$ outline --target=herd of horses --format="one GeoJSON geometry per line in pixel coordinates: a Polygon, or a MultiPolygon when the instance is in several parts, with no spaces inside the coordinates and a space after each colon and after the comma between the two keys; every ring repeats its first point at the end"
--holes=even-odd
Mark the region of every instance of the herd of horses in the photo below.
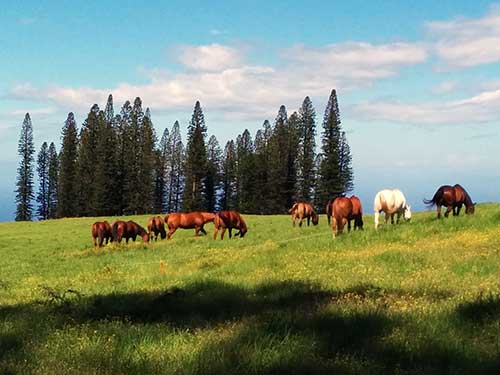
{"type": "MultiPolygon", "coordinates": [[[[233,210],[226,210],[215,213],[205,212],[175,213],[167,214],[164,219],[160,216],[151,217],[148,222],[147,231],[134,221],[117,221],[110,225],[107,221],[93,223],[92,228],[93,245],[101,247],[104,243],[115,242],[121,243],[123,238],[128,243],[129,239],[135,240],[139,235],[145,243],[151,240],[170,238],[177,229],[194,229],[196,237],[200,233],[207,234],[203,226],[211,221],[214,225],[213,239],[217,238],[219,231],[221,231],[221,241],[227,229],[231,238],[233,229],[239,230],[234,236],[244,237],[248,230],[247,226],[241,215],[233,210]],[[168,226],[168,233],[164,227],[168,226]]],[[[354,195],[350,197],[337,197],[328,201],[325,208],[328,224],[331,224],[334,235],[341,234],[346,224],[349,232],[353,221],[354,230],[363,230],[363,211],[360,199],[354,195]]],[[[424,199],[424,203],[431,206],[436,204],[437,218],[441,218],[441,206],[448,207],[444,215],[448,217],[451,211],[455,217],[459,215],[461,209],[464,205],[466,214],[474,214],[475,206],[470,196],[461,185],[457,184],[453,186],[444,185],[439,188],[431,199],[424,199]]],[[[396,214],[396,223],[400,222],[401,215],[408,222],[411,218],[411,210],[403,193],[397,189],[386,189],[378,192],[374,200],[374,212],[375,230],[379,225],[379,215],[384,212],[386,225],[390,217],[392,225],[396,214]]],[[[305,219],[309,227],[311,220],[314,226],[319,223],[319,216],[309,202],[295,202],[289,212],[292,217],[292,221],[294,228],[297,220],[300,227],[305,219]]]]}
{"type": "Polygon", "coordinates": [[[216,213],[204,212],[176,213],[167,214],[164,219],[160,216],[151,217],[148,222],[147,231],[140,225],[133,221],[125,221],[119,220],[110,225],[107,221],[97,222],[92,225],[92,234],[94,246],[100,247],[114,241],[120,244],[123,238],[127,243],[131,238],[134,242],[139,235],[145,243],[153,239],[156,241],[159,235],[161,239],[170,239],[177,229],[194,229],[196,237],[200,233],[207,234],[204,228],[205,223],[214,222],[214,239],[216,239],[220,230],[221,232],[221,241],[224,237],[226,230],[228,230],[230,239],[234,228],[239,231],[234,235],[244,237],[248,229],[245,222],[239,213],[233,210],[227,210],[216,213]],[[168,228],[168,233],[165,228],[165,224],[168,228]]]}

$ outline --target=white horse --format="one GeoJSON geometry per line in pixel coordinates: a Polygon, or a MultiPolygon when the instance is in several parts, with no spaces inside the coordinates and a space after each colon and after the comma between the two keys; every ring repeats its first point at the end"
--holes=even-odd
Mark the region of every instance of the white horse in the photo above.
{"type": "Polygon", "coordinates": [[[394,214],[397,214],[397,223],[399,223],[402,213],[406,221],[411,220],[411,212],[410,207],[407,203],[404,194],[400,190],[396,189],[391,190],[385,189],[377,193],[374,200],[374,209],[375,229],[377,229],[379,222],[379,216],[382,211],[385,213],[385,222],[386,224],[390,215],[391,218],[391,224],[394,224],[394,214]]]}

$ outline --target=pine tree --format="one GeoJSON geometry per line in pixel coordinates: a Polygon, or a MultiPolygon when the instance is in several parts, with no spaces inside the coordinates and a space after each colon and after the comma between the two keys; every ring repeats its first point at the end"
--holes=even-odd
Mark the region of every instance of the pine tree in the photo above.
{"type": "Polygon", "coordinates": [[[217,207],[218,198],[221,180],[221,173],[222,151],[218,141],[214,135],[211,135],[207,144],[207,169],[205,185],[206,199],[207,205],[206,210],[213,213],[217,207]]]}
{"type": "Polygon", "coordinates": [[[194,108],[192,118],[188,127],[187,152],[185,170],[186,180],[184,194],[184,201],[183,203],[185,211],[196,211],[203,210],[207,206],[206,199],[206,193],[205,189],[207,160],[205,140],[207,131],[202,110],[199,101],[197,101],[194,108]]]}
{"type": "Polygon", "coordinates": [[[21,158],[20,164],[18,168],[18,173],[16,185],[16,202],[17,204],[15,221],[28,221],[32,220],[32,201],[34,197],[34,187],[33,181],[34,173],[33,168],[35,148],[33,142],[33,132],[31,119],[29,113],[26,113],[23,123],[18,144],[18,153],[21,158]]]}
{"type": "Polygon", "coordinates": [[[120,213],[118,207],[119,203],[116,197],[116,192],[118,187],[115,181],[117,164],[116,159],[116,154],[117,142],[113,120],[109,121],[105,112],[99,111],[97,118],[97,139],[95,147],[96,161],[94,168],[94,191],[92,215],[102,216],[120,213]]]}
{"type": "Polygon", "coordinates": [[[37,158],[37,164],[38,184],[39,186],[37,195],[36,200],[38,204],[37,213],[39,220],[45,220],[49,218],[49,173],[48,175],[49,167],[49,159],[48,146],[46,141],[42,145],[37,158]]]}
{"type": "Polygon", "coordinates": [[[224,151],[222,170],[222,185],[221,200],[219,206],[219,208],[224,210],[237,208],[236,179],[237,169],[236,162],[237,158],[235,145],[233,140],[229,140],[226,144],[224,151]]]}
{"type": "Polygon", "coordinates": [[[142,120],[139,124],[139,137],[138,141],[140,146],[139,149],[139,166],[138,175],[140,184],[139,188],[140,199],[139,197],[140,206],[138,212],[143,213],[147,213],[153,210],[155,187],[155,169],[156,155],[155,150],[156,140],[156,136],[153,125],[149,108],[146,108],[145,114],[142,120]]]}
{"type": "Polygon", "coordinates": [[[271,213],[270,190],[271,192],[270,183],[270,178],[271,152],[270,154],[271,148],[270,146],[272,134],[272,128],[268,120],[265,120],[262,128],[257,131],[255,138],[255,183],[256,191],[255,195],[257,198],[259,203],[256,209],[256,213],[267,214],[271,213]]]}
{"type": "Polygon", "coordinates": [[[299,195],[297,188],[297,181],[298,157],[300,146],[300,121],[299,116],[295,111],[289,118],[287,122],[287,136],[288,140],[287,157],[287,177],[285,191],[284,190],[285,198],[285,208],[290,208],[297,199],[299,195]]]}
{"type": "Polygon", "coordinates": [[[304,100],[299,111],[299,135],[300,147],[299,147],[297,171],[298,177],[297,199],[304,201],[312,201],[315,182],[314,178],[315,174],[314,165],[315,167],[315,152],[316,146],[315,142],[316,130],[315,118],[316,114],[310,98],[307,96],[304,100]]]}
{"type": "Polygon", "coordinates": [[[113,124],[116,136],[116,154],[115,158],[116,164],[116,173],[114,178],[116,185],[115,195],[116,197],[116,206],[117,214],[121,215],[125,214],[127,206],[127,180],[130,167],[127,163],[127,158],[129,150],[131,121],[132,117],[132,107],[129,101],[126,101],[121,108],[120,114],[115,117],[113,124]]]}
{"type": "Polygon", "coordinates": [[[47,193],[48,207],[48,218],[52,219],[57,217],[58,199],[58,189],[59,167],[59,160],[55,145],[52,141],[49,146],[48,153],[48,189],[47,193]]]}
{"type": "Polygon", "coordinates": [[[337,98],[336,91],[332,90],[325,112],[323,124],[322,143],[322,159],[320,169],[318,199],[321,203],[321,205],[329,199],[344,194],[352,188],[352,174],[350,150],[344,135],[342,135],[341,123],[337,98]]]}
{"type": "Polygon", "coordinates": [[[256,191],[254,145],[249,131],[246,128],[243,133],[237,137],[236,145],[237,149],[237,162],[236,185],[238,206],[237,207],[241,212],[251,213],[256,211],[259,203],[255,193],[256,191]]]}
{"type": "Polygon", "coordinates": [[[77,155],[78,139],[76,123],[74,118],[74,114],[70,111],[62,131],[62,144],[60,158],[60,167],[58,187],[58,217],[71,217],[78,216],[78,203],[77,198],[78,188],[80,183],[77,179],[77,155]]]}
{"type": "Polygon", "coordinates": [[[110,94],[109,94],[106,105],[104,113],[104,115],[106,123],[111,124],[112,124],[115,117],[114,115],[113,96],[110,94]]]}
{"type": "Polygon", "coordinates": [[[104,125],[103,121],[99,117],[99,106],[95,103],[91,108],[86,119],[83,123],[80,131],[77,163],[78,181],[78,195],[79,215],[84,216],[94,216],[99,209],[96,200],[96,193],[98,181],[95,179],[98,161],[97,144],[101,134],[101,129],[104,125]]]}
{"type": "Polygon", "coordinates": [[[169,212],[169,201],[171,184],[170,179],[171,166],[169,162],[171,149],[169,144],[170,136],[169,128],[165,128],[161,138],[157,152],[155,167],[155,212],[169,212]],[[157,210],[161,207],[161,210],[157,210]]]}
{"type": "Polygon", "coordinates": [[[167,212],[178,212],[181,208],[183,204],[183,196],[185,180],[184,168],[185,166],[185,152],[180,131],[180,127],[178,121],[175,121],[167,141],[168,148],[166,156],[167,160],[167,169],[169,173],[168,180],[168,186],[167,193],[168,191],[167,204],[167,212]]]}

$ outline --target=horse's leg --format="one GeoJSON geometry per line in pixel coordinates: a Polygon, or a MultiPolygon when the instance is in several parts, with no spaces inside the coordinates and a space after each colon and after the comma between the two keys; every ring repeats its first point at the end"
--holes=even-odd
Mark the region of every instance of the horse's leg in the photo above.
{"type": "Polygon", "coordinates": [[[299,227],[302,227],[303,222],[303,218],[301,217],[299,220],[299,227]]]}
{"type": "Polygon", "coordinates": [[[199,226],[195,226],[195,236],[196,238],[199,234],[200,228],[199,226]]]}
{"type": "Polygon", "coordinates": [[[293,227],[297,226],[296,225],[296,219],[295,212],[292,216],[293,227]]]}
{"type": "Polygon", "coordinates": [[[390,216],[391,220],[391,224],[394,224],[394,214],[393,212],[390,216]]]}
{"type": "Polygon", "coordinates": [[[436,205],[437,214],[437,218],[440,219],[441,217],[441,205],[437,204],[439,205],[436,205]]]}
{"type": "Polygon", "coordinates": [[[389,219],[390,213],[389,215],[386,211],[385,213],[384,218],[384,223],[387,224],[389,219]]]}
{"type": "Polygon", "coordinates": [[[462,207],[462,204],[461,204],[457,206],[457,209],[456,216],[459,216],[460,211],[462,207]]]}
{"type": "Polygon", "coordinates": [[[214,232],[213,239],[216,240],[218,232],[218,227],[214,225],[214,232]]]}
{"type": "Polygon", "coordinates": [[[205,236],[207,233],[205,230],[203,224],[200,229],[200,230],[205,236]]]}
{"type": "Polygon", "coordinates": [[[309,228],[310,224],[310,216],[308,216],[307,219],[307,225],[309,228]]]}
{"type": "Polygon", "coordinates": [[[375,230],[376,229],[377,231],[379,223],[379,219],[380,213],[377,211],[374,212],[375,230]]]}
{"type": "Polygon", "coordinates": [[[397,216],[396,223],[398,224],[400,223],[401,213],[400,211],[397,212],[397,216]]]}
{"type": "Polygon", "coordinates": [[[449,205],[451,206],[448,206],[446,211],[444,215],[446,218],[450,215],[448,214],[453,211],[453,206],[449,205]]]}
{"type": "Polygon", "coordinates": [[[232,228],[230,228],[228,229],[229,233],[229,237],[231,240],[232,236],[232,228]]]}
{"type": "Polygon", "coordinates": [[[351,230],[351,220],[349,220],[351,219],[347,220],[348,232],[352,231],[351,230]]]}
{"type": "Polygon", "coordinates": [[[337,221],[335,217],[332,217],[332,228],[333,236],[335,237],[337,230],[337,221]]]}
{"type": "Polygon", "coordinates": [[[169,229],[169,230],[167,234],[167,239],[169,240],[176,230],[176,228],[174,227],[170,228],[169,229]]]}

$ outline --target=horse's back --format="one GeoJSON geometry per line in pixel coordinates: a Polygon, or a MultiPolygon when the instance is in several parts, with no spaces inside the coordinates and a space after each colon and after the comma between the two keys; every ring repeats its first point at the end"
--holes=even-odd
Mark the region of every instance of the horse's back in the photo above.
{"type": "Polygon", "coordinates": [[[406,199],[403,193],[398,189],[385,189],[378,192],[374,200],[374,211],[378,212],[382,211],[391,213],[399,210],[406,205],[406,199]]]}
{"type": "Polygon", "coordinates": [[[361,215],[362,213],[362,204],[360,200],[357,196],[354,195],[350,197],[350,198],[352,205],[352,214],[355,215],[361,215]]]}
{"type": "Polygon", "coordinates": [[[337,217],[338,216],[344,218],[348,217],[352,214],[353,206],[351,199],[350,199],[346,197],[340,197],[336,199],[335,199],[332,206],[333,210],[333,216],[337,217]]]}

